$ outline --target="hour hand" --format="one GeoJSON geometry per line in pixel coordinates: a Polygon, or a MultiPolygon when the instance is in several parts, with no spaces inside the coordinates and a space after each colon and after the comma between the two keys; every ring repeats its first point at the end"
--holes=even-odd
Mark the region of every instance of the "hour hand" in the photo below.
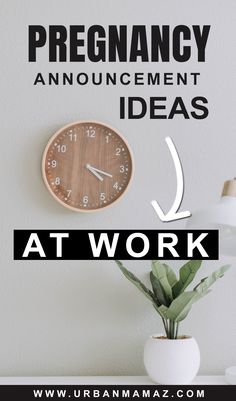
{"type": "Polygon", "coordinates": [[[111,178],[114,177],[110,174],[102,170],[101,170],[89,165],[90,169],[94,170],[93,171],[109,177],[111,178]]]}
{"type": "Polygon", "coordinates": [[[95,176],[101,181],[103,181],[103,177],[88,164],[86,164],[86,168],[95,176]]]}

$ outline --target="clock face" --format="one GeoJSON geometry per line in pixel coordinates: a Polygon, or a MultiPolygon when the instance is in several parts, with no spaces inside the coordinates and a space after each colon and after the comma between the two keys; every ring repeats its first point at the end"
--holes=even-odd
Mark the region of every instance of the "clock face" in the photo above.
{"type": "Polygon", "coordinates": [[[127,143],[114,129],[98,122],[83,121],[68,125],[59,130],[50,140],[44,152],[42,165],[45,184],[51,193],[60,203],[69,208],[76,211],[93,211],[101,209],[110,205],[121,197],[127,188],[131,178],[133,169],[132,164],[132,157],[127,143]]]}

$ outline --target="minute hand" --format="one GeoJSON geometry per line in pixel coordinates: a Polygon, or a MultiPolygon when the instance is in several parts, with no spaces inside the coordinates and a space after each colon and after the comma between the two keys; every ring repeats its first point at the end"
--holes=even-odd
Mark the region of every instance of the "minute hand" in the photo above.
{"type": "Polygon", "coordinates": [[[94,167],[92,166],[90,166],[91,169],[99,173],[112,178],[113,176],[110,174],[94,167]]]}
{"type": "Polygon", "coordinates": [[[101,181],[103,181],[103,177],[91,168],[89,164],[87,164],[86,167],[89,171],[101,181]]]}

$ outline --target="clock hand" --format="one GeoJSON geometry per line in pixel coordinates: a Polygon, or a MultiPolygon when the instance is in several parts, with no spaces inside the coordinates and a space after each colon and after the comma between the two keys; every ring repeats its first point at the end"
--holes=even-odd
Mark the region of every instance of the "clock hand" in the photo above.
{"type": "Polygon", "coordinates": [[[100,173],[104,175],[112,178],[113,176],[112,175],[108,173],[98,169],[89,165],[90,168],[96,172],[100,173]]]}
{"type": "Polygon", "coordinates": [[[101,181],[103,181],[103,177],[95,171],[93,169],[89,164],[86,164],[86,168],[95,176],[101,181]]]}

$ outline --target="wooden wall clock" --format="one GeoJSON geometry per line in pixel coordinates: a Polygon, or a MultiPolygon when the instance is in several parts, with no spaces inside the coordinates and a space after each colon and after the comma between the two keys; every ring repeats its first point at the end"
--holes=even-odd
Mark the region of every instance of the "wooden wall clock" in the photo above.
{"type": "Polygon", "coordinates": [[[49,191],[57,201],[66,207],[75,211],[89,212],[104,209],[120,199],[127,189],[131,180],[133,172],[133,163],[131,151],[125,139],[114,129],[102,123],[93,121],[80,121],[68,125],[62,128],[53,135],[46,146],[43,156],[42,165],[42,169],[44,181],[49,191]]]}

